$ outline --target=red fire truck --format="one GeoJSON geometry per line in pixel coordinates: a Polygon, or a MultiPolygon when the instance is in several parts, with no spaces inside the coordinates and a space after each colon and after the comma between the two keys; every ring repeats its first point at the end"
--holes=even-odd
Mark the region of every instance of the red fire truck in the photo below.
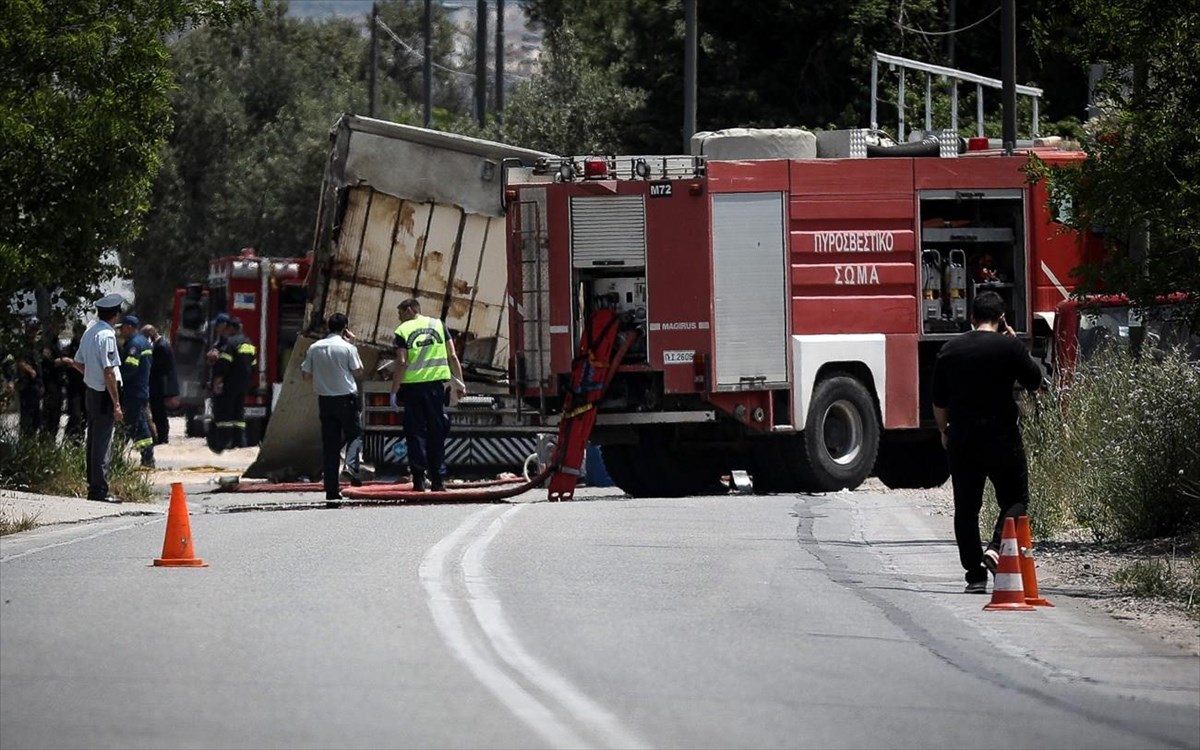
{"type": "MultiPolygon", "coordinates": [[[[702,157],[582,158],[543,163],[553,182],[507,187],[513,380],[526,405],[552,418],[564,401],[581,338],[598,309],[613,309],[622,321],[621,338],[635,337],[599,403],[594,435],[612,479],[630,495],[686,495],[700,491],[734,468],[749,471],[757,491],[828,491],[856,487],[874,472],[888,487],[929,487],[945,482],[948,472],[932,417],[929,380],[940,346],[971,327],[966,316],[975,293],[994,289],[1006,299],[1008,322],[1039,354],[1049,351],[1055,307],[1073,288],[1072,270],[1099,249],[1099,238],[1074,234],[1051,218],[1045,184],[1030,184],[1024,171],[1029,151],[1007,156],[977,138],[965,153],[955,135],[945,132],[929,156],[910,155],[928,149],[868,147],[869,130],[817,134],[819,158],[706,159],[702,157]]],[[[1050,164],[1084,158],[1082,152],[1030,148],[1050,164]]]]}
{"type": "Polygon", "coordinates": [[[223,312],[240,319],[243,332],[258,350],[255,376],[246,400],[247,444],[256,445],[261,439],[298,333],[302,327],[306,301],[306,280],[311,261],[303,257],[258,257],[250,247],[236,255],[217,258],[210,262],[208,279],[176,290],[171,335],[180,383],[180,408],[187,417],[189,436],[204,435],[207,423],[206,406],[210,376],[206,355],[213,343],[212,319],[223,312]]]}

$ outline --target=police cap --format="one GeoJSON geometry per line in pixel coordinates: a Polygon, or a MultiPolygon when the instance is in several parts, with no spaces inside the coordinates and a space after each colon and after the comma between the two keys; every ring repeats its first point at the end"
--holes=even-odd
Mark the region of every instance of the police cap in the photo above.
{"type": "Polygon", "coordinates": [[[217,325],[226,324],[230,322],[231,318],[227,313],[222,312],[215,317],[213,321],[213,326],[217,325]]]}
{"type": "Polygon", "coordinates": [[[124,317],[122,321],[122,325],[128,325],[136,328],[140,326],[140,319],[135,315],[129,314],[124,317]]]}
{"type": "Polygon", "coordinates": [[[93,303],[97,310],[109,311],[118,309],[125,304],[125,300],[123,296],[118,293],[112,293],[97,300],[93,303]]]}

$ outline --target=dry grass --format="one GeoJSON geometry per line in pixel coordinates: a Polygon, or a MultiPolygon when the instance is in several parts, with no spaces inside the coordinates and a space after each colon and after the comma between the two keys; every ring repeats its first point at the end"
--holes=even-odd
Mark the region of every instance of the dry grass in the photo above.
{"type": "MultiPolygon", "coordinates": [[[[86,496],[85,458],[83,444],[68,440],[59,443],[44,436],[30,438],[19,437],[10,430],[0,429],[0,488],[71,497],[86,496]]],[[[117,439],[112,448],[109,474],[110,492],[128,502],[147,503],[154,501],[153,487],[146,472],[140,470],[136,456],[127,443],[117,439]]]]}
{"type": "Polygon", "coordinates": [[[0,507],[0,536],[26,531],[35,528],[38,524],[39,514],[22,513],[19,517],[13,515],[6,509],[0,507]]]}

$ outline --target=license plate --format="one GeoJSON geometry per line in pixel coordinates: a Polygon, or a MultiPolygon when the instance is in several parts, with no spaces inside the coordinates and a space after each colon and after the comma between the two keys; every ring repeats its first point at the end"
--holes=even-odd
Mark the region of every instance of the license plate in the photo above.
{"type": "Polygon", "coordinates": [[[266,406],[248,406],[245,410],[245,418],[266,418],[266,406]]]}

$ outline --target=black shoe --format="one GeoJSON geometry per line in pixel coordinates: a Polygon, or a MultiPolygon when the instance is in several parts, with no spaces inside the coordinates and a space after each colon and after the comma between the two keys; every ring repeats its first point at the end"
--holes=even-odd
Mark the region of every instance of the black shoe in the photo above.
{"type": "Polygon", "coordinates": [[[412,476],[413,491],[418,492],[425,492],[425,477],[423,472],[414,472],[412,476]]]}
{"type": "Polygon", "coordinates": [[[88,500],[93,501],[106,503],[113,504],[122,504],[123,500],[117,497],[111,496],[105,497],[89,497],[88,500]]]}
{"type": "Polygon", "coordinates": [[[982,580],[978,581],[969,582],[964,589],[964,593],[973,594],[987,594],[987,580],[982,580]]]}
{"type": "Polygon", "coordinates": [[[343,497],[340,493],[336,493],[328,494],[327,492],[326,498],[324,498],[328,501],[338,501],[343,499],[343,497]]]}
{"type": "Polygon", "coordinates": [[[445,488],[444,483],[441,479],[431,480],[430,488],[432,492],[446,492],[445,488]]]}

